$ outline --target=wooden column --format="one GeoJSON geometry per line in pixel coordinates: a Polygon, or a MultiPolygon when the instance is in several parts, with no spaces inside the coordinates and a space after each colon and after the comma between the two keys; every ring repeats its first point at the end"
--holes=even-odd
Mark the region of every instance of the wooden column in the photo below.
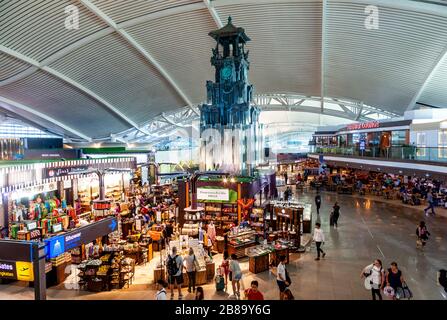
{"type": "MultiPolygon", "coordinates": [[[[237,199],[240,200],[241,198],[241,185],[242,184],[238,183],[237,188],[237,199]]],[[[241,207],[238,203],[238,224],[240,224],[242,219],[241,214],[241,207]]]]}

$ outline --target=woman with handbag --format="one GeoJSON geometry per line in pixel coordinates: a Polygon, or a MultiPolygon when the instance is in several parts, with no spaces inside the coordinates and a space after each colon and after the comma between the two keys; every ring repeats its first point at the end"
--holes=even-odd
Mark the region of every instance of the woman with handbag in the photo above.
{"type": "Polygon", "coordinates": [[[195,292],[196,276],[197,271],[199,271],[199,265],[196,256],[195,256],[193,248],[191,248],[190,247],[188,256],[185,259],[185,267],[188,277],[188,293],[195,292]],[[192,287],[192,291],[191,290],[192,287]]]}
{"type": "Polygon", "coordinates": [[[363,269],[361,274],[361,278],[367,278],[368,283],[365,282],[365,286],[368,288],[371,288],[372,298],[374,300],[376,300],[376,295],[381,301],[382,299],[381,291],[384,287],[385,281],[385,273],[383,269],[381,260],[377,259],[373,263],[367,266],[363,269]]]}
{"type": "Polygon", "coordinates": [[[387,274],[386,279],[386,286],[389,287],[393,288],[395,294],[393,296],[393,300],[397,300],[397,296],[399,296],[398,292],[402,292],[403,291],[403,287],[405,283],[401,270],[399,270],[396,262],[392,262],[387,274]]]}
{"type": "Polygon", "coordinates": [[[416,230],[416,234],[418,238],[417,241],[417,247],[423,247],[426,245],[426,241],[427,241],[430,234],[428,230],[424,221],[420,221],[419,225],[416,230]]]}

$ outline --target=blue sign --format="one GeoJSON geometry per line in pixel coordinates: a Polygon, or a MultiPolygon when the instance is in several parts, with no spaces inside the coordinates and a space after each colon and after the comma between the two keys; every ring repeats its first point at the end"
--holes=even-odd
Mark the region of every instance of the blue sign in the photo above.
{"type": "Polygon", "coordinates": [[[44,241],[47,243],[46,251],[47,250],[46,254],[50,259],[58,256],[65,252],[65,240],[63,236],[56,236],[44,241]]]}
{"type": "Polygon", "coordinates": [[[364,151],[366,146],[366,141],[364,140],[360,140],[359,144],[360,150],[360,151],[364,151]]]}
{"type": "Polygon", "coordinates": [[[112,220],[112,221],[109,225],[110,231],[112,232],[116,230],[116,226],[117,226],[116,220],[112,220]]]}

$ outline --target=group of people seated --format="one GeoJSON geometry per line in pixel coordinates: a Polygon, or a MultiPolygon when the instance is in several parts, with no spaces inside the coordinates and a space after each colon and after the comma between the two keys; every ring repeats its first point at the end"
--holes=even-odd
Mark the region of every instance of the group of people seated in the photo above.
{"type": "Polygon", "coordinates": [[[334,174],[322,173],[315,177],[312,181],[313,186],[321,186],[326,187],[330,186],[351,187],[361,195],[368,193],[383,196],[387,199],[400,199],[403,203],[413,205],[421,205],[424,200],[428,198],[428,192],[432,194],[435,205],[441,204],[447,195],[447,186],[443,186],[443,182],[435,179],[412,177],[406,177],[399,175],[394,175],[382,173],[358,171],[353,171],[342,174],[338,173],[334,174]]]}

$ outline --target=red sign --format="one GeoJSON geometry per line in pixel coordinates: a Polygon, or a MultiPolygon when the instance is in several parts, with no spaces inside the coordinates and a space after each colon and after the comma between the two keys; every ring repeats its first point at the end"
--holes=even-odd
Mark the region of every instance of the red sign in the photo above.
{"type": "Polygon", "coordinates": [[[372,121],[368,122],[356,123],[347,125],[347,130],[357,130],[366,129],[379,128],[379,122],[377,121],[372,121]]]}

